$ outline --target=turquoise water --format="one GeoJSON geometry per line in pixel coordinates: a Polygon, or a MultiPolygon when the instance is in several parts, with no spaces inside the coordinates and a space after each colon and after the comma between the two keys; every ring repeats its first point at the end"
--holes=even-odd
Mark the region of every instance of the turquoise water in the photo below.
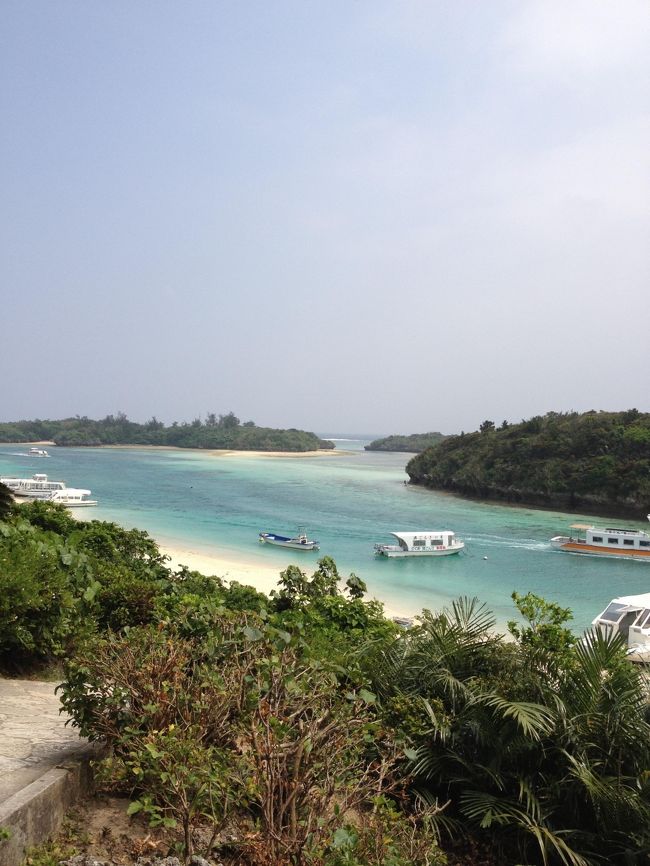
{"type": "Polygon", "coordinates": [[[277,458],[219,457],[179,450],[49,448],[49,460],[16,456],[25,446],[0,446],[0,473],[25,476],[41,471],[72,486],[91,488],[100,505],[83,515],[145,529],[163,543],[281,568],[294,560],[310,571],[319,555],[295,554],[258,544],[259,530],[293,533],[300,525],[321,542],[321,553],[333,556],[343,576],[353,571],[366,581],[370,593],[406,614],[440,607],[459,595],[477,596],[488,604],[502,623],[512,616],[511,591],[533,591],[574,610],[576,629],[583,629],[612,597],[650,591],[650,564],[571,555],[551,550],[547,540],[577,521],[618,524],[622,521],[465,501],[455,497],[405,485],[405,465],[410,455],[363,452],[363,441],[336,443],[354,450],[323,457],[277,458]],[[373,543],[390,540],[391,530],[452,529],[467,542],[466,552],[454,557],[392,560],[373,556],[373,543]]]}

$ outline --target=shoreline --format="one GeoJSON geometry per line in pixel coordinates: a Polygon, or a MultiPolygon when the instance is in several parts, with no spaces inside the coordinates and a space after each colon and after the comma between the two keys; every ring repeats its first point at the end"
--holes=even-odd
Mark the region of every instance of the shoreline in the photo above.
{"type": "MultiPolygon", "coordinates": [[[[178,569],[183,565],[204,575],[220,577],[228,582],[237,582],[250,586],[266,595],[278,587],[280,572],[290,564],[296,564],[309,574],[317,569],[317,557],[302,562],[288,561],[281,566],[273,566],[255,559],[239,557],[236,552],[230,550],[221,552],[210,549],[200,549],[181,546],[182,542],[175,539],[156,537],[160,552],[169,557],[168,565],[173,569],[178,569]]],[[[380,598],[369,591],[363,600],[377,600],[383,605],[385,618],[402,617],[413,618],[419,614],[401,608],[393,599],[380,598]]],[[[343,584],[346,576],[342,575],[343,584]]]]}
{"type": "Polygon", "coordinates": [[[320,449],[308,451],[272,451],[225,449],[216,449],[161,445],[133,444],[117,444],[111,445],[107,444],[86,446],[58,446],[53,441],[44,440],[16,443],[0,443],[4,445],[31,446],[44,445],[66,449],[75,447],[93,449],[127,449],[162,451],[174,451],[195,453],[209,456],[228,457],[248,456],[257,458],[262,457],[278,458],[282,457],[295,458],[318,457],[355,453],[349,450],[333,448],[329,449],[320,449]]]}
{"type": "Polygon", "coordinates": [[[101,445],[96,448],[151,450],[156,451],[169,451],[188,452],[218,457],[231,457],[248,456],[256,458],[260,457],[283,458],[281,457],[298,458],[328,456],[352,453],[347,451],[332,449],[321,449],[310,451],[270,451],[223,449],[208,449],[191,447],[147,445],[101,445]]]}

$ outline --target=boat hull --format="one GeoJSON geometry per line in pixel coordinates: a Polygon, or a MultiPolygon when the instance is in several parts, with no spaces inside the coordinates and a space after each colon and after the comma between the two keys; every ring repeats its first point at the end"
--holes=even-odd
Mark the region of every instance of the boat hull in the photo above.
{"type": "Polygon", "coordinates": [[[269,544],[275,546],[297,550],[310,551],[319,550],[319,542],[310,540],[302,541],[299,539],[288,538],[267,533],[260,533],[259,539],[261,543],[269,544]]]}
{"type": "Polygon", "coordinates": [[[19,489],[13,489],[12,492],[15,497],[28,500],[51,500],[53,491],[51,490],[36,490],[26,491],[19,489]]]}
{"type": "Polygon", "coordinates": [[[453,548],[442,549],[440,550],[418,551],[391,550],[389,549],[377,549],[376,554],[390,558],[407,558],[411,557],[418,558],[446,556],[460,553],[463,549],[465,545],[460,545],[453,548]]]}
{"type": "Polygon", "coordinates": [[[611,548],[573,541],[552,540],[551,543],[554,549],[570,553],[592,555],[614,558],[627,559],[650,562],[650,550],[640,550],[638,549],[630,550],[611,548]]]}

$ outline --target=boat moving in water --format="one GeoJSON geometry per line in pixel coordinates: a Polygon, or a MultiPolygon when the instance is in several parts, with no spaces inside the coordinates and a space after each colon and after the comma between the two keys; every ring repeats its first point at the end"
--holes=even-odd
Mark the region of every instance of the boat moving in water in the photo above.
{"type": "Polygon", "coordinates": [[[551,545],[555,548],[566,552],[618,557],[650,562],[650,535],[642,530],[615,528],[600,528],[583,524],[574,524],[569,528],[584,531],[584,537],[576,536],[556,536],[551,539],[551,545]]]}
{"type": "Polygon", "coordinates": [[[374,544],[376,554],[388,557],[427,556],[441,556],[459,553],[465,546],[463,541],[455,537],[455,533],[449,530],[437,531],[404,532],[394,532],[390,533],[397,539],[398,544],[374,544]]]}
{"type": "Polygon", "coordinates": [[[28,452],[28,456],[45,457],[49,457],[47,450],[35,447],[31,447],[28,452]]]}
{"type": "Polygon", "coordinates": [[[279,535],[274,533],[266,532],[259,532],[259,542],[288,548],[304,550],[319,550],[319,542],[308,538],[304,531],[300,531],[298,535],[293,537],[279,535]]]}

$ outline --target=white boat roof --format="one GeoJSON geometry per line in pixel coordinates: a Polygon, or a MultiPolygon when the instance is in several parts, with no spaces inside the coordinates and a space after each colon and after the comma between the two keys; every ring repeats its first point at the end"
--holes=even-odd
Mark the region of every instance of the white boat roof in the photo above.
{"type": "Polygon", "coordinates": [[[423,536],[434,536],[438,537],[444,535],[454,534],[454,532],[450,530],[420,530],[422,531],[408,532],[391,532],[390,534],[399,539],[406,541],[412,540],[415,538],[420,538],[423,536]]]}
{"type": "Polygon", "coordinates": [[[615,598],[610,601],[607,606],[608,606],[614,603],[624,605],[631,607],[647,608],[650,609],[650,593],[646,593],[642,594],[615,598]]]}
{"type": "Polygon", "coordinates": [[[70,488],[65,488],[54,492],[53,496],[60,496],[81,495],[90,495],[92,491],[88,489],[70,488]]]}
{"type": "Polygon", "coordinates": [[[618,527],[597,526],[577,523],[569,525],[571,529],[580,529],[595,532],[623,535],[632,535],[647,536],[647,532],[642,529],[637,529],[618,527]]]}

